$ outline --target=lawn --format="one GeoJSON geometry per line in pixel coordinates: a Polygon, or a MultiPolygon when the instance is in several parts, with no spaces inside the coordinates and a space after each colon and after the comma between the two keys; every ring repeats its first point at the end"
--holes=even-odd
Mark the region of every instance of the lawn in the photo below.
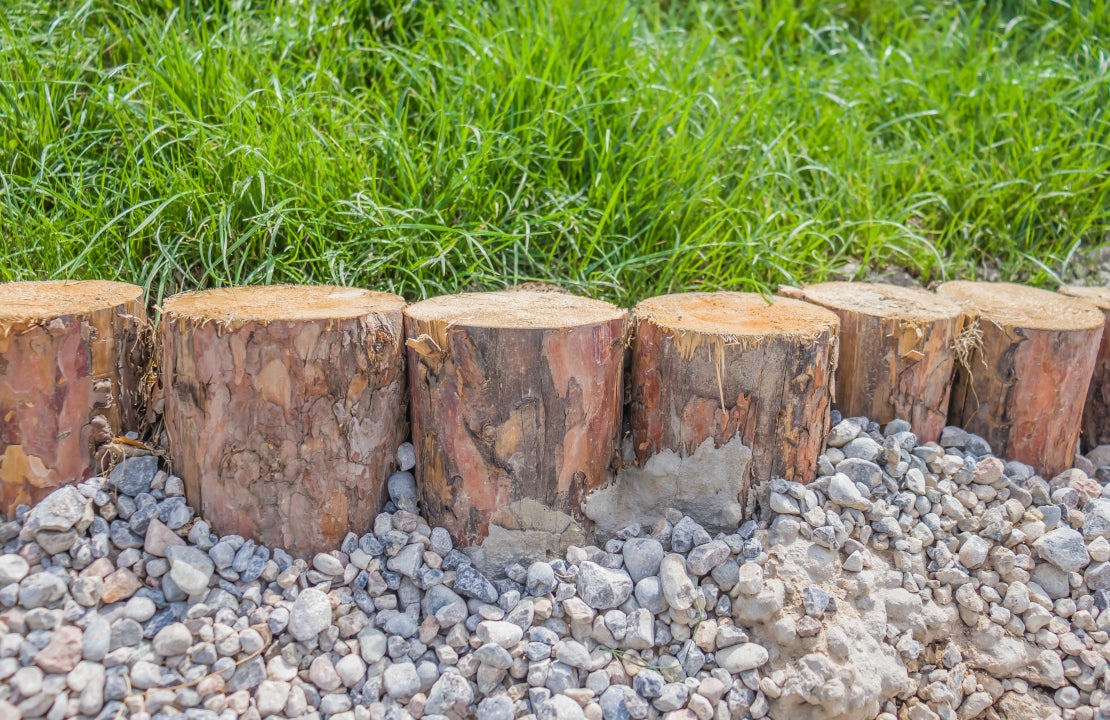
{"type": "Polygon", "coordinates": [[[176,291],[231,283],[334,282],[402,292],[407,298],[542,279],[622,303],[681,289],[758,289],[899,267],[926,281],[987,275],[1053,286],[1110,235],[1110,2],[927,2],[509,0],[398,2],[284,0],[74,2],[22,0],[0,6],[0,280],[58,277],[123,279],[149,286],[155,300],[176,291]]]}

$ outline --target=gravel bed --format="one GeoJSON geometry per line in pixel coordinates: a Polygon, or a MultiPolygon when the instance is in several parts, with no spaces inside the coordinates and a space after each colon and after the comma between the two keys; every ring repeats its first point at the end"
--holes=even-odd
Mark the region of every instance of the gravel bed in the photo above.
{"type": "Polygon", "coordinates": [[[1021,463],[998,460],[983,439],[950,426],[938,443],[919,444],[908,424],[897,420],[883,428],[862,418],[842,419],[836,414],[817,480],[807,485],[777,480],[758,485],[759,516],[728,532],[712,532],[675,510],[652,527],[628,526],[598,547],[571,547],[563,559],[506,567],[504,578],[485,577],[441,528],[431,528],[417,513],[413,447],[405,443],[396,454],[403,470],[388,479],[390,501],[369,532],[307,562],[236,536],[216,537],[185,502],[182,480],[161,470],[156,456],[131,458],[104,477],[57,490],[33,509],[21,508],[0,529],[0,720],[79,717],[190,720],[476,718],[724,720],[728,718],[916,720],[990,718],[1110,719],[1107,673],[1110,583],[1110,445],[1076,458],[1076,467],[1046,481],[1021,463]]]}

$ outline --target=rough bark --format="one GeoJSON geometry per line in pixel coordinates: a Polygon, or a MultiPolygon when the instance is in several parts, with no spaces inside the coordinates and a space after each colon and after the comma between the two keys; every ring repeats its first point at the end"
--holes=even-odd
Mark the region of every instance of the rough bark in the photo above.
{"type": "Polygon", "coordinates": [[[997,455],[1026,462],[1048,478],[1071,466],[1076,451],[1086,394],[1092,380],[1103,330],[1104,316],[1094,305],[1055,293],[1015,284],[955,281],[941,285],[936,292],[960,300],[981,329],[981,338],[970,352],[967,363],[957,366],[949,412],[949,422],[985,438],[997,455]]]}
{"type": "Polygon", "coordinates": [[[738,436],[752,451],[750,478],[757,483],[779,477],[806,483],[812,479],[828,428],[833,373],[836,365],[839,323],[836,314],[805,302],[779,297],[771,305],[758,294],[722,292],[660,296],[643,301],[634,309],[630,422],[637,460],[641,463],[662,450],[671,450],[686,458],[708,437],[719,447],[738,436]]]}
{"type": "Polygon", "coordinates": [[[162,326],[166,434],[174,469],[184,480],[188,502],[221,534],[235,533],[304,557],[336,548],[348,531],[365,532],[382,506],[384,482],[392,470],[395,450],[407,435],[407,401],[402,342],[402,297],[343,287],[275,286],[225,289],[174,296],[164,302],[162,326]]]}
{"type": "Polygon", "coordinates": [[[410,306],[405,312],[413,412],[413,439],[418,455],[417,474],[427,519],[448,529],[457,545],[479,544],[494,530],[536,532],[581,541],[588,529],[581,502],[587,492],[606,483],[617,454],[622,410],[622,375],[627,313],[607,303],[564,294],[523,291],[468,294],[435,298],[410,306]]]}
{"type": "Polygon", "coordinates": [[[822,306],[836,313],[840,320],[840,351],[835,380],[835,405],[847,417],[865,416],[881,425],[897,418],[908,420],[921,441],[936,441],[946,423],[952,375],[956,359],[956,342],[967,321],[960,303],[925,290],[884,284],[829,282],[783,292],[822,306]]]}
{"type": "Polygon", "coordinates": [[[0,284],[0,512],[10,515],[19,503],[33,504],[60,486],[82,480],[100,471],[95,453],[98,445],[137,426],[138,385],[145,348],[147,325],[142,288],[130,284],[102,281],[49,281],[0,284]]]}
{"type": "Polygon", "coordinates": [[[1103,312],[1105,319],[1104,330],[1091,383],[1089,387],[1083,415],[1082,432],[1085,448],[1089,450],[1099,445],[1110,443],[1110,288],[1100,287],[1066,286],[1059,289],[1062,294],[1082,299],[1093,304],[1103,312]]]}

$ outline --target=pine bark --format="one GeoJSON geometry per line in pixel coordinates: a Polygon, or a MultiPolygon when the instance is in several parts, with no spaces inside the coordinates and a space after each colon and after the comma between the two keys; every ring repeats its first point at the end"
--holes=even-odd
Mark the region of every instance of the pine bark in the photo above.
{"type": "Polygon", "coordinates": [[[508,531],[557,531],[564,523],[574,523],[584,534],[589,526],[581,505],[587,492],[608,482],[618,449],[622,407],[622,377],[627,313],[607,303],[564,294],[522,291],[467,294],[435,298],[408,307],[405,313],[412,406],[413,440],[418,456],[417,476],[428,521],[447,528],[458,546],[480,545],[495,525],[508,531]]]}
{"type": "Polygon", "coordinates": [[[949,412],[949,422],[987,439],[996,455],[1025,462],[1048,478],[1071,466],[1076,451],[1086,396],[1094,372],[1103,331],[1104,315],[1091,304],[1051,292],[1014,284],[958,281],[942,284],[936,292],[962,301],[982,332],[967,362],[957,367],[949,412]]]}
{"type": "Polygon", "coordinates": [[[909,421],[921,441],[936,441],[946,423],[952,376],[956,360],[956,342],[966,323],[966,316],[957,302],[922,289],[881,284],[830,282],[788,290],[790,295],[819,305],[836,313],[840,320],[840,351],[835,383],[835,405],[847,417],[864,416],[883,425],[896,418],[909,421]]]}
{"type": "Polygon", "coordinates": [[[704,441],[711,438],[717,448],[738,436],[753,452],[749,478],[757,483],[776,478],[807,482],[812,479],[828,428],[833,376],[837,360],[839,321],[832,312],[798,300],[778,297],[770,305],[758,294],[721,292],[661,296],[641,302],[633,311],[634,337],[632,347],[631,426],[638,463],[666,449],[687,457],[704,441]]]}
{"type": "Polygon", "coordinates": [[[348,531],[366,532],[382,506],[384,481],[392,471],[396,448],[407,436],[407,405],[402,328],[403,299],[395,295],[338,287],[275,286],[225,289],[174,296],[163,303],[162,336],[166,431],[174,470],[185,480],[187,500],[218,534],[238,534],[303,557],[336,548],[348,531]]]}
{"type": "Polygon", "coordinates": [[[47,281],[0,284],[0,511],[10,516],[18,504],[34,504],[58,487],[85,479],[100,471],[96,448],[113,437],[137,428],[140,402],[139,383],[149,338],[142,287],[109,281],[47,281]]]}
{"type": "Polygon", "coordinates": [[[1110,443],[1110,288],[1100,287],[1066,286],[1058,290],[1063,294],[1090,302],[1101,310],[1105,318],[1104,330],[1098,352],[1095,368],[1083,412],[1082,431],[1085,450],[1089,450],[1101,445],[1110,443]]]}

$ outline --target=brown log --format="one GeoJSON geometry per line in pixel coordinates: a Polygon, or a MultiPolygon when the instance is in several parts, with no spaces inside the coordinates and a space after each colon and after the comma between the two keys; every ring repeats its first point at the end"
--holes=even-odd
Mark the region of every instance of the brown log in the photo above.
{"type": "Polygon", "coordinates": [[[946,423],[952,375],[956,358],[956,341],[967,321],[962,306],[952,299],[918,288],[868,283],[830,282],[806,286],[797,292],[797,296],[833,311],[840,318],[840,351],[836,374],[835,404],[846,417],[865,416],[881,425],[897,418],[909,421],[921,441],[936,441],[946,423]]]}
{"type": "Polygon", "coordinates": [[[1048,478],[1071,466],[1076,451],[1086,393],[1092,379],[1105,319],[1094,305],[1052,292],[1009,283],[956,281],[943,284],[936,291],[962,302],[981,332],[981,339],[975,344],[966,363],[957,367],[949,410],[949,422],[987,439],[996,454],[1029,464],[1048,478]]]}
{"type": "Polygon", "coordinates": [[[717,292],[660,296],[640,302],[633,311],[634,331],[631,388],[631,424],[637,460],[642,463],[659,451],[670,450],[687,457],[708,437],[718,447],[738,436],[752,451],[750,479],[757,482],[778,478],[807,482],[812,479],[829,425],[829,406],[837,354],[839,321],[834,313],[806,302],[779,297],[771,304],[755,293],[717,292]]]}
{"type": "Polygon", "coordinates": [[[147,325],[142,287],[109,281],[44,281],[0,284],[0,512],[10,515],[19,503],[33,504],[60,486],[82,480],[100,471],[96,458],[97,445],[136,427],[139,374],[147,325]]]}
{"type": "MultiPolygon", "coordinates": [[[[461,547],[481,543],[493,530],[560,533],[572,526],[571,536],[581,543],[588,526],[581,504],[586,493],[608,481],[618,449],[622,407],[622,375],[627,313],[609,303],[559,293],[520,291],[465,294],[433,298],[407,307],[405,313],[412,405],[413,439],[418,458],[417,477],[428,521],[446,528],[461,547]]],[[[558,538],[549,549],[558,550],[558,538]]]]}
{"type": "Polygon", "coordinates": [[[1102,287],[1066,286],[1059,288],[1060,293],[1087,301],[1100,309],[1106,319],[1104,330],[1091,383],[1089,387],[1083,415],[1082,430],[1085,447],[1088,451],[1099,445],[1110,443],[1110,288],[1102,287]]]}
{"type": "Polygon", "coordinates": [[[163,302],[162,333],[166,431],[174,470],[184,479],[188,501],[218,534],[235,533],[304,557],[337,547],[348,531],[367,531],[382,506],[384,482],[392,470],[395,449],[407,436],[407,402],[402,341],[402,297],[341,286],[268,286],[231,288],[180,294],[163,302]]]}

